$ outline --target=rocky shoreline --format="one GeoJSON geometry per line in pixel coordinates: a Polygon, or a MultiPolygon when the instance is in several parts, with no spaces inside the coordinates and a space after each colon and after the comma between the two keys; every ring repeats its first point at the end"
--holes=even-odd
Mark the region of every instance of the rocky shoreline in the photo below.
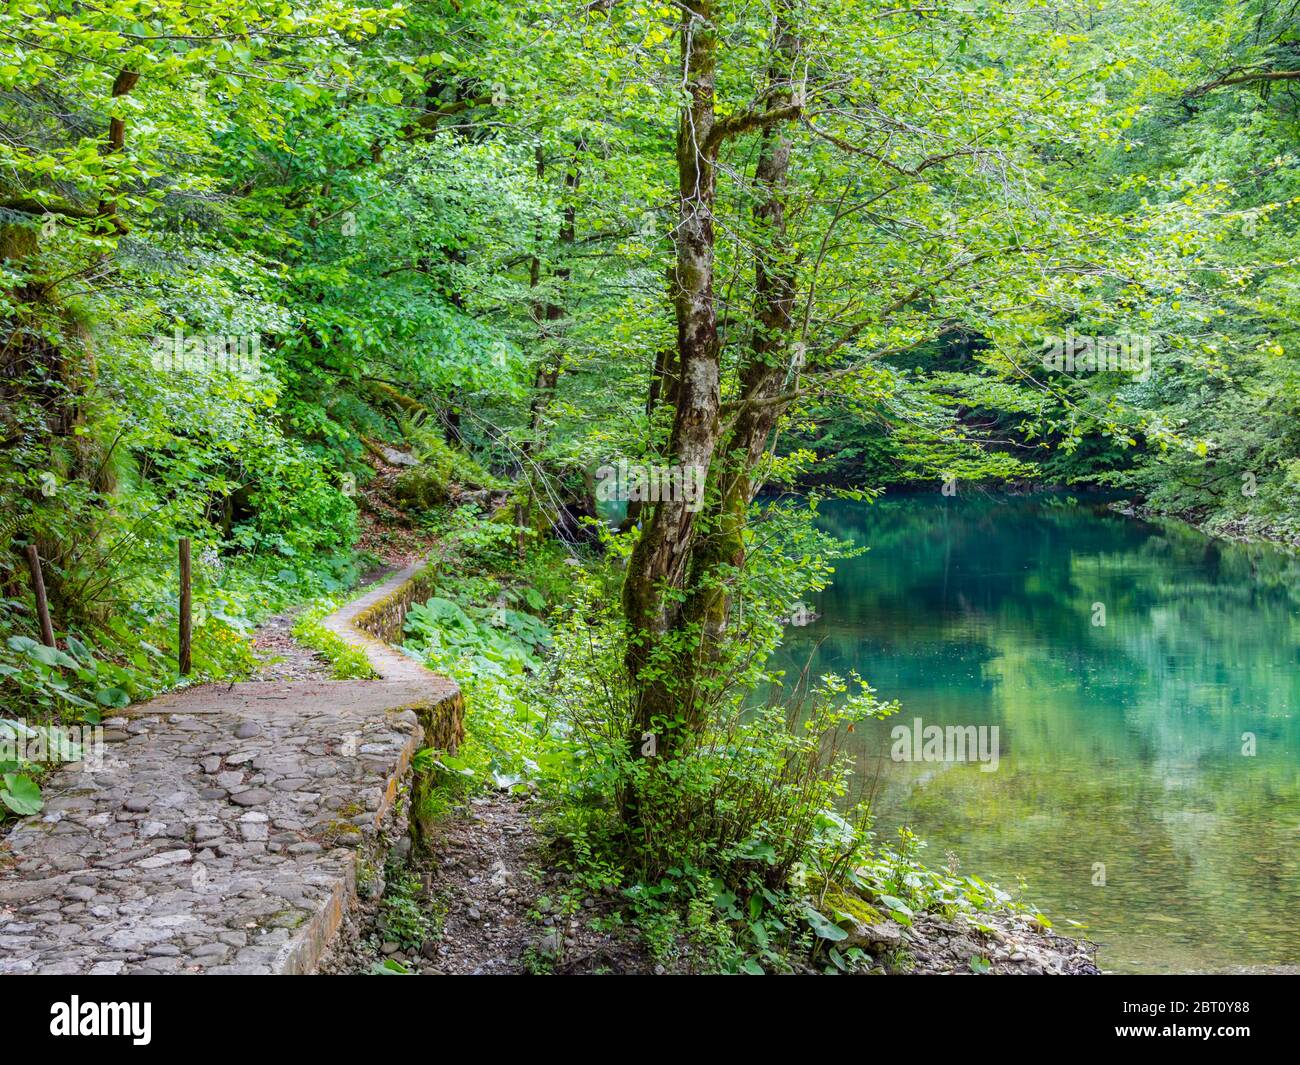
{"type": "Polygon", "coordinates": [[[1045,928],[1030,915],[981,915],[992,931],[987,933],[934,914],[919,914],[912,928],[903,931],[915,964],[911,972],[920,975],[961,975],[983,971],[999,975],[1099,975],[1103,972],[1096,963],[1096,946],[1086,941],[1072,939],[1045,928]]]}
{"type": "Polygon", "coordinates": [[[1221,518],[1199,515],[1191,511],[1175,512],[1163,512],[1144,503],[1131,500],[1119,500],[1109,504],[1110,509],[1122,515],[1152,522],[1175,521],[1188,526],[1210,537],[1243,544],[1268,543],[1293,552],[1300,552],[1300,531],[1253,517],[1221,518]]]}

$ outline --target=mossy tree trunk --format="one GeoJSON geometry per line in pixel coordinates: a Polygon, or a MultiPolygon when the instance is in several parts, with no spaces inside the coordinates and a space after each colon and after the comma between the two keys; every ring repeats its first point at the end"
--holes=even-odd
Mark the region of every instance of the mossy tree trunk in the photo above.
{"type": "MultiPolygon", "coordinates": [[[[626,666],[632,679],[634,702],[629,741],[633,752],[669,759],[704,729],[707,706],[696,685],[703,650],[725,625],[728,600],[715,581],[721,566],[742,561],[745,514],[759,485],[750,472],[760,461],[783,406],[775,401],[787,377],[794,283],[785,230],[785,199],[791,146],[777,128],[798,115],[803,102],[791,89],[790,72],[800,44],[783,16],[777,22],[772,41],[773,86],[764,109],[718,119],[715,112],[716,36],[712,4],[684,9],[679,30],[685,95],[677,134],[678,218],[674,233],[676,266],[672,281],[677,331],[676,360],[665,359],[652,387],[661,390],[669,364],[676,361],[671,398],[673,419],[665,461],[683,471],[693,467],[707,471],[704,511],[695,512],[684,498],[657,501],[651,508],[629,562],[622,596],[630,638],[626,666]],[[756,177],[764,192],[755,215],[765,239],[758,252],[755,332],[751,350],[741,369],[741,407],[731,426],[724,426],[721,407],[721,359],[714,288],[715,258],[714,212],[718,154],[727,139],[755,129],[764,135],[756,177]]],[[[635,819],[636,798],[632,796],[626,813],[635,819]]]]}

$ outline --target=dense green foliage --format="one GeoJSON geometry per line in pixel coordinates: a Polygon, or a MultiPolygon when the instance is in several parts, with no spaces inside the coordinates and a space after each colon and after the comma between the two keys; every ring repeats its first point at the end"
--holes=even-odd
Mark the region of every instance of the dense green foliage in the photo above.
{"type": "MultiPolygon", "coordinates": [[[[467,780],[546,784],[557,834],[581,868],[628,884],[646,926],[734,910],[714,944],[722,968],[773,967],[799,936],[837,937],[786,890],[802,877],[838,891],[880,857],[863,814],[845,814],[848,768],[832,749],[843,726],[889,709],[855,678],[808,678],[794,698],[756,712],[791,606],[830,580],[839,545],[813,530],[816,500],[774,493],[1014,481],[1103,484],[1164,511],[1285,536],[1300,528],[1300,388],[1296,310],[1300,29],[1296,12],[1266,0],[1037,0],[944,7],[856,0],[620,4],[490,0],[341,3],[13,0],[0,10],[0,698],[14,720],[80,722],[176,684],[176,540],[195,545],[195,680],[245,676],[253,666],[247,635],[271,611],[312,602],[297,631],[355,677],[365,668],[313,623],[353,583],[393,514],[442,544],[441,588],[408,618],[408,649],[462,681],[471,702],[471,743],[440,768],[467,780]],[[702,469],[700,509],[633,499],[618,533],[596,522],[598,469],[618,460],[702,469]],[[1049,365],[1059,338],[1122,339],[1141,365],[1049,365]],[[43,645],[24,551],[41,557],[58,647],[43,645]]],[[[33,766],[5,763],[2,799],[16,814],[30,809],[33,766]]],[[[880,873],[853,886],[896,901],[922,881],[880,873]]]]}

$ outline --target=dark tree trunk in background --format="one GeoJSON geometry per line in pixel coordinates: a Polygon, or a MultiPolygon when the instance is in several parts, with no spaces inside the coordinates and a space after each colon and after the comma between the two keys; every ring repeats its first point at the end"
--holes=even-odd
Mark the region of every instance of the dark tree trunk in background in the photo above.
{"type": "MultiPolygon", "coordinates": [[[[525,457],[530,458],[544,448],[546,433],[546,417],[553,402],[563,364],[563,351],[548,349],[568,315],[565,307],[551,300],[535,300],[533,306],[533,317],[539,328],[539,339],[543,350],[535,367],[533,393],[530,402],[530,432],[523,446],[525,457]]],[[[575,241],[576,225],[576,193],[580,178],[576,153],[565,173],[566,202],[558,234],[558,241],[565,264],[555,268],[553,275],[557,283],[562,286],[572,277],[567,258],[575,241]]],[[[541,281],[541,259],[533,255],[530,267],[530,287],[536,289],[541,281]]],[[[536,155],[536,170],[539,180],[545,176],[545,161],[542,149],[538,148],[536,155]]]]}

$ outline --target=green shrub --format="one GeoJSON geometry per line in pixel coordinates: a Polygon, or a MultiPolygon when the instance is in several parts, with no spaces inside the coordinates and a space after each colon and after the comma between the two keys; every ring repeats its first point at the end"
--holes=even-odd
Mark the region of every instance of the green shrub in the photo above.
{"type": "Polygon", "coordinates": [[[385,890],[377,925],[378,932],[387,941],[394,942],[404,951],[418,951],[426,941],[439,933],[439,923],[435,915],[421,900],[421,884],[419,878],[409,871],[390,862],[385,877],[385,890]]]}
{"type": "Polygon", "coordinates": [[[343,600],[331,598],[315,603],[295,620],[292,633],[299,642],[325,656],[331,662],[331,676],[337,680],[374,679],[378,677],[363,649],[351,644],[321,624],[321,619],[334,611],[343,600]]]}

